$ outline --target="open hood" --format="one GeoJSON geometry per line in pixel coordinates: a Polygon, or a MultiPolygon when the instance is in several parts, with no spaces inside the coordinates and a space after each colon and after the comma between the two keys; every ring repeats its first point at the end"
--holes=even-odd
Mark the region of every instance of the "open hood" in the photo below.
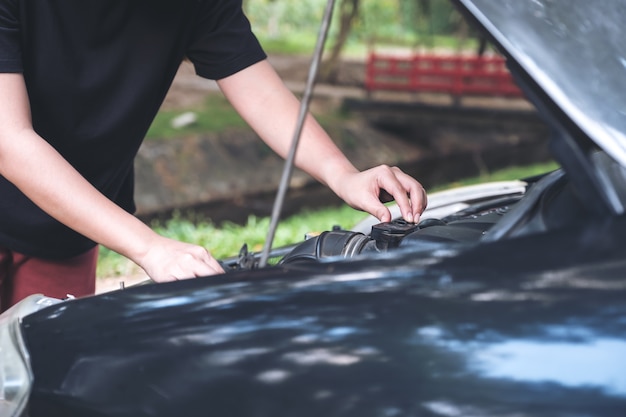
{"type": "Polygon", "coordinates": [[[568,117],[598,145],[622,165],[626,166],[626,29],[626,4],[621,0],[604,0],[600,1],[578,0],[459,0],[463,5],[490,34],[503,50],[549,97],[568,117]]]}
{"type": "MultiPolygon", "coordinates": [[[[455,0],[484,29],[507,58],[512,72],[528,97],[558,133],[555,139],[555,156],[568,172],[580,177],[572,179],[583,189],[591,193],[590,198],[598,198],[603,202],[596,212],[619,214],[624,212],[624,198],[615,185],[616,178],[611,178],[590,155],[598,148],[611,158],[621,171],[626,165],[626,41],[626,26],[626,4],[621,0],[589,1],[585,0],[455,0]]],[[[615,165],[609,171],[615,172],[615,165]]]]}

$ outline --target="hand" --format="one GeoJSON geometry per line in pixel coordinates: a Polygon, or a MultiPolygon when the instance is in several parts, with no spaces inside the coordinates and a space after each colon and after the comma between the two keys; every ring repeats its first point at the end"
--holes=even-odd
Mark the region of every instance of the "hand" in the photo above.
{"type": "Polygon", "coordinates": [[[392,200],[384,197],[391,197],[396,201],[404,219],[409,223],[418,223],[420,216],[427,206],[427,195],[420,183],[396,167],[383,165],[364,171],[345,175],[337,180],[337,194],[353,207],[368,212],[383,222],[392,221],[390,210],[382,203],[392,200]]]}
{"type": "Polygon", "coordinates": [[[147,252],[143,256],[136,260],[137,264],[143,268],[150,278],[156,282],[165,282],[218,274],[224,272],[223,268],[209,253],[206,249],[200,246],[189,244],[166,238],[161,236],[157,236],[156,240],[149,248],[147,252]]]}

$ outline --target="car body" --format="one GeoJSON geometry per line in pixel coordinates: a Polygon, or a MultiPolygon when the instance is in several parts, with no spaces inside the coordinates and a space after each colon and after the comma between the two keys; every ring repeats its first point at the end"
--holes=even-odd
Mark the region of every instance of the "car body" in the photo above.
{"type": "Polygon", "coordinates": [[[333,229],[280,252],[278,265],[254,269],[255,255],[243,253],[239,259],[224,261],[231,271],[223,276],[128,288],[87,298],[61,301],[34,295],[2,316],[0,411],[2,415],[57,416],[372,416],[381,417],[408,416],[625,416],[626,401],[626,95],[622,92],[626,71],[626,8],[622,1],[550,0],[457,0],[458,7],[486,31],[508,59],[512,73],[553,129],[552,149],[561,169],[534,178],[466,188],[430,196],[430,208],[417,226],[398,220],[383,224],[365,223],[352,230],[333,229]]]}

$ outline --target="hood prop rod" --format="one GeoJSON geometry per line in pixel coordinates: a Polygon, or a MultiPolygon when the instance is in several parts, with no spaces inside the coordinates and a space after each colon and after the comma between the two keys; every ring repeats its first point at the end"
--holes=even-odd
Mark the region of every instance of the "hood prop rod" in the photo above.
{"type": "Polygon", "coordinates": [[[290,182],[294,167],[295,157],[305,120],[308,113],[313,90],[318,71],[332,19],[332,16],[335,4],[335,0],[328,0],[321,25],[312,61],[310,65],[307,82],[303,97],[300,104],[300,109],[298,118],[290,149],[286,159],[278,191],[274,203],[270,225],[259,263],[259,267],[265,267],[267,263],[284,203],[284,199],[290,182]]]}

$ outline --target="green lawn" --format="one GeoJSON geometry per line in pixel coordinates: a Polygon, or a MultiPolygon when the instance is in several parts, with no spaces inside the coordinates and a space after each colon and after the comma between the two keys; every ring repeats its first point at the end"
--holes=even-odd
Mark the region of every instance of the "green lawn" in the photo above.
{"type": "Polygon", "coordinates": [[[163,110],[159,111],[146,136],[147,140],[177,138],[183,136],[194,134],[223,131],[232,128],[248,127],[246,123],[238,114],[227,100],[219,93],[208,94],[204,102],[200,105],[179,110],[163,110]],[[196,122],[185,127],[177,129],[171,126],[172,120],[178,116],[188,112],[193,112],[196,116],[196,122]]]}

